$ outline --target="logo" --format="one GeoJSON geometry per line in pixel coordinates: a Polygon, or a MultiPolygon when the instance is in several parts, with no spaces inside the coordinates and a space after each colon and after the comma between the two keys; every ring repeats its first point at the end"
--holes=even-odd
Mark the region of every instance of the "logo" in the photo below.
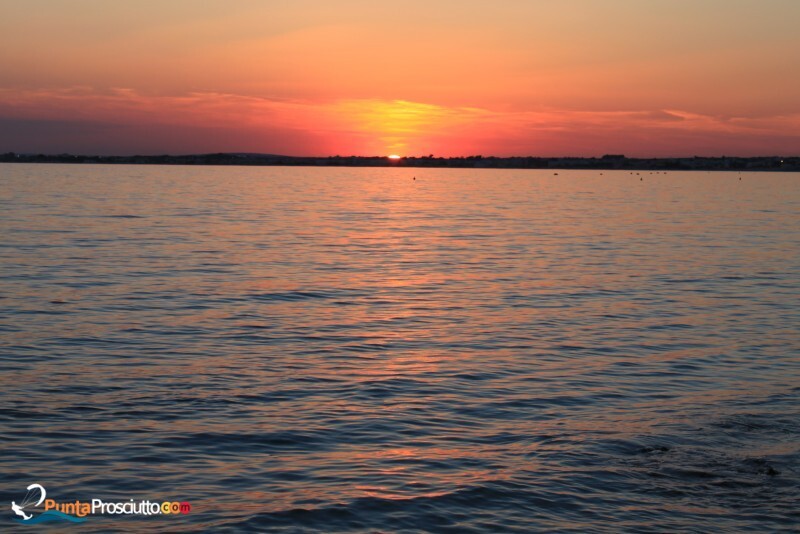
{"type": "Polygon", "coordinates": [[[94,498],[89,501],[76,500],[67,502],[59,502],[53,499],[47,499],[47,492],[42,485],[35,483],[28,486],[26,496],[18,503],[12,500],[11,508],[18,523],[33,524],[48,521],[67,521],[77,523],[85,521],[88,515],[141,515],[145,516],[156,515],[187,514],[191,511],[191,506],[188,502],[143,500],[139,501],[132,499],[125,501],[104,501],[100,499],[94,498]],[[42,510],[35,510],[44,503],[44,511],[36,516],[33,512],[42,510]]]}
{"type": "Polygon", "coordinates": [[[11,501],[11,508],[15,515],[18,516],[17,521],[26,524],[35,524],[48,521],[57,520],[64,520],[72,522],[82,522],[83,519],[65,514],[56,510],[48,510],[47,503],[51,501],[46,499],[47,492],[44,487],[39,484],[35,483],[28,486],[26,494],[19,504],[15,501],[11,501]],[[37,516],[33,516],[34,509],[40,506],[45,501],[45,511],[37,516]]]}
{"type": "Polygon", "coordinates": [[[27,487],[27,493],[19,505],[12,500],[11,506],[14,513],[19,516],[25,521],[32,519],[33,515],[25,513],[25,508],[38,506],[45,500],[46,494],[44,487],[38,484],[32,484],[27,487]]]}

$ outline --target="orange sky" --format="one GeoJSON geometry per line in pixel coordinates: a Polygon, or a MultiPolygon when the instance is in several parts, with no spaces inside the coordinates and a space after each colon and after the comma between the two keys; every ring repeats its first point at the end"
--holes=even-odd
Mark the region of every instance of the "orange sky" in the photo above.
{"type": "Polygon", "coordinates": [[[800,35],[796,30],[800,4],[795,0],[522,0],[294,1],[196,0],[113,2],[94,0],[5,0],[0,6],[0,151],[117,154],[148,153],[256,152],[301,155],[563,155],[794,155],[800,154],[800,35]]]}

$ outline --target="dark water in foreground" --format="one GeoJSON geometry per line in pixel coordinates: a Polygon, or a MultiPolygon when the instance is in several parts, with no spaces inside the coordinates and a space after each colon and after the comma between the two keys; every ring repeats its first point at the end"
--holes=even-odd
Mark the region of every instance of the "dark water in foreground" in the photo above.
{"type": "Polygon", "coordinates": [[[788,174],[680,173],[635,175],[614,172],[465,170],[11,165],[0,165],[2,380],[1,529],[15,526],[9,502],[23,499],[27,484],[40,483],[56,501],[188,500],[194,510],[183,516],[91,517],[80,526],[54,522],[54,527],[77,531],[441,531],[446,532],[797,531],[800,519],[800,175],[788,174]]]}

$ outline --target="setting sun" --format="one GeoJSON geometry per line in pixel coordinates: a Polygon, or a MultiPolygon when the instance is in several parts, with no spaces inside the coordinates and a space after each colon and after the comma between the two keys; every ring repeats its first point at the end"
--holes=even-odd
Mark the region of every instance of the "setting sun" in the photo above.
{"type": "Polygon", "coordinates": [[[11,334],[0,348],[0,417],[3,526],[86,523],[88,531],[398,531],[543,532],[761,532],[799,530],[800,452],[799,232],[800,169],[800,0],[294,0],[0,0],[0,327],[11,334]]]}
{"type": "Polygon", "coordinates": [[[0,1],[0,153],[79,153],[104,155],[235,153],[258,153],[294,156],[401,154],[540,156],[624,154],[630,156],[662,156],[795,154],[800,123],[796,94],[800,91],[800,72],[785,67],[800,62],[800,41],[792,23],[800,12],[797,0],[704,0],[688,4],[666,0],[648,2],[575,0],[569,2],[407,1],[399,13],[384,3],[304,1],[300,2],[190,1],[108,3],[49,0],[45,2],[0,1]],[[372,69],[391,58],[391,68],[372,69]],[[530,21],[539,21],[539,31],[531,32],[530,21]]]}

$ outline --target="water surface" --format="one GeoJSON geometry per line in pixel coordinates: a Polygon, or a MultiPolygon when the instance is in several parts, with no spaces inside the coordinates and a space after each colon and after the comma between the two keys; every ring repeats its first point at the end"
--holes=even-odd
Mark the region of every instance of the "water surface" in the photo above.
{"type": "Polygon", "coordinates": [[[180,517],[88,518],[79,531],[440,531],[444,532],[791,531],[800,526],[800,182],[797,174],[684,172],[654,173],[505,170],[280,168],[18,165],[0,167],[2,432],[0,491],[4,503],[22,498],[27,485],[38,481],[57,500],[178,500],[192,503],[192,513],[180,517]]]}

